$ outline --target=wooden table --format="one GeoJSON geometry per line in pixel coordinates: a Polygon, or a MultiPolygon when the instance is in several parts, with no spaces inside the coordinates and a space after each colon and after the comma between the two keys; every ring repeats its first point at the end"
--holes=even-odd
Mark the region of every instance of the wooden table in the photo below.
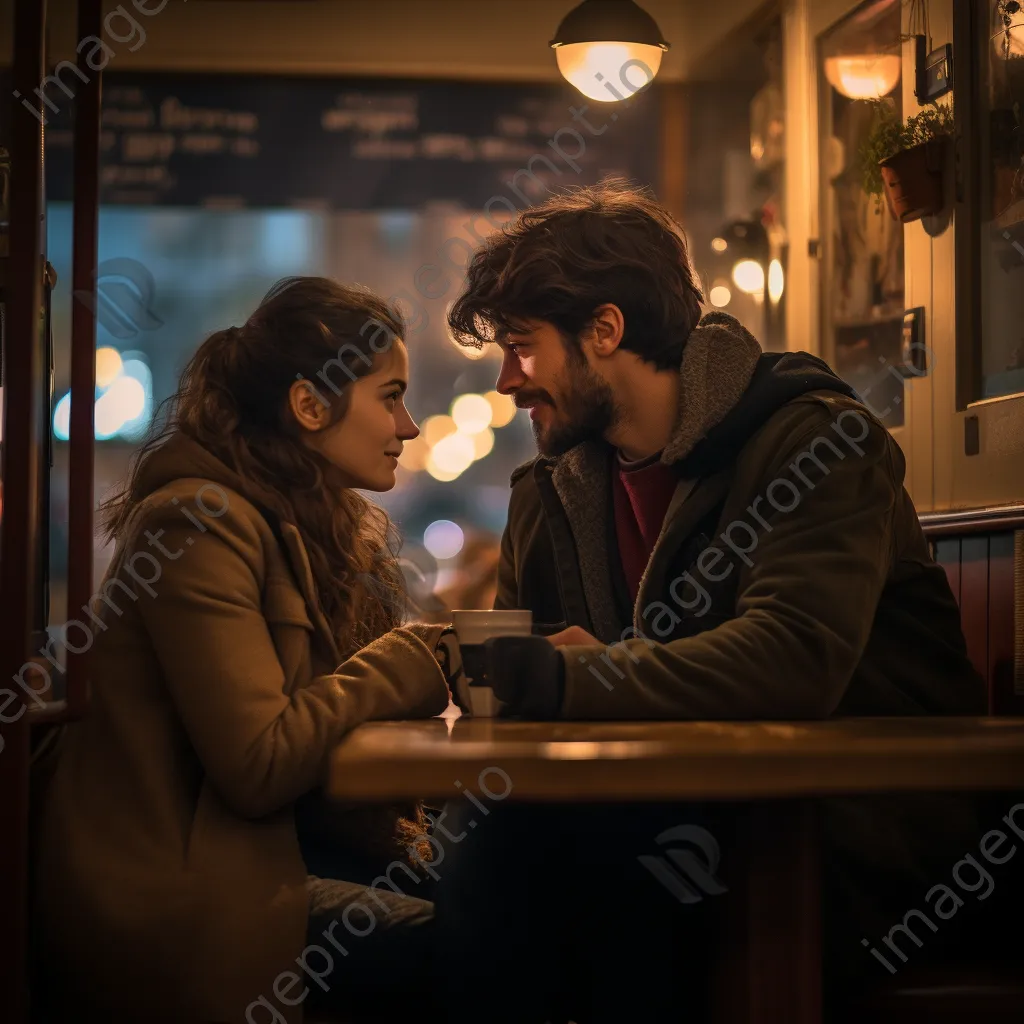
{"type": "Polygon", "coordinates": [[[964,790],[1024,789],[1024,718],[870,718],[798,723],[724,722],[653,723],[595,722],[523,723],[483,719],[367,723],[353,731],[333,753],[327,789],[331,796],[344,801],[453,797],[461,790],[524,801],[637,801],[712,800],[744,802],[737,843],[755,852],[731,883],[724,930],[726,938],[714,981],[717,1024],[822,1024],[819,855],[813,798],[842,794],[964,790]]]}
{"type": "MultiPolygon", "coordinates": [[[[333,754],[328,790],[333,797],[349,801],[454,796],[456,785],[480,793],[480,775],[489,768],[499,768],[511,778],[512,799],[536,801],[643,800],[795,798],[833,794],[929,790],[1024,789],[1024,718],[872,718],[793,723],[661,722],[652,723],[582,722],[525,723],[488,719],[406,721],[368,723],[351,732],[333,754]]],[[[497,785],[484,779],[484,788],[497,785]]]]}

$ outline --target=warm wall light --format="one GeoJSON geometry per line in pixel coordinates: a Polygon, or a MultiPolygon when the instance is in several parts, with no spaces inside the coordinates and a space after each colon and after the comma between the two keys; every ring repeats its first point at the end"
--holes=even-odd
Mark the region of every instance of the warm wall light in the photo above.
{"type": "Polygon", "coordinates": [[[784,288],[784,271],[780,260],[776,259],[772,259],[769,266],[768,277],[768,289],[769,299],[774,303],[778,303],[783,294],[784,288]]]}
{"type": "Polygon", "coordinates": [[[826,79],[841,94],[851,99],[878,99],[891,93],[899,81],[901,72],[901,57],[894,54],[862,54],[832,56],[825,59],[824,67],[826,79]]]}
{"type": "Polygon", "coordinates": [[[632,0],[585,0],[567,14],[560,24],[550,45],[555,49],[557,65],[562,75],[587,98],[602,102],[613,102],[627,98],[647,85],[658,74],[663,54],[669,47],[654,19],[632,0]]]}
{"type": "Polygon", "coordinates": [[[753,259],[744,259],[737,262],[733,268],[732,277],[735,284],[740,290],[750,295],[763,294],[765,283],[765,274],[763,266],[753,259]]]}

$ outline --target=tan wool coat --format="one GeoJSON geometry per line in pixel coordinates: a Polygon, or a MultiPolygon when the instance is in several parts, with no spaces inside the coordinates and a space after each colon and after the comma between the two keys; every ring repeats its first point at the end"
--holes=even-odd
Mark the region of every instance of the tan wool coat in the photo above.
{"type": "Polygon", "coordinates": [[[196,444],[176,434],[146,464],[143,498],[118,544],[109,571],[83,622],[92,632],[92,702],[86,719],[69,726],[36,797],[40,817],[36,837],[34,910],[45,977],[58,977],[67,1014],[61,1020],[241,1022],[248,1004],[265,995],[290,1022],[301,1020],[301,1009],[282,1006],[273,998],[274,979],[302,953],[307,918],[306,873],[296,836],[294,801],[323,782],[331,750],[350,729],[367,720],[437,715],[447,704],[448,688],[433,653],[442,627],[411,625],[387,633],[341,663],[336,642],[318,606],[307,553],[296,527],[284,522],[277,533],[243,493],[242,481],[196,444]]]}

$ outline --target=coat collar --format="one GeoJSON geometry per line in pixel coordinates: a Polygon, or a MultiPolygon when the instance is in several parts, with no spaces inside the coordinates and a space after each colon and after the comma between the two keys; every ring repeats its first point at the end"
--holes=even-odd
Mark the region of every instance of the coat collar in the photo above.
{"type": "Polygon", "coordinates": [[[181,478],[208,479],[243,496],[268,525],[284,554],[295,584],[302,596],[315,634],[321,639],[335,666],[340,660],[337,640],[320,607],[308,552],[295,524],[280,521],[253,496],[250,488],[241,476],[191,438],[176,431],[157,449],[150,453],[143,465],[137,486],[140,497],[181,478]]]}
{"type": "Polygon", "coordinates": [[[277,534],[288,561],[299,590],[304,600],[310,619],[315,631],[330,653],[332,663],[336,665],[342,660],[334,633],[320,607],[309,556],[298,529],[293,523],[281,522],[277,534]]]}
{"type": "Polygon", "coordinates": [[[687,339],[680,368],[679,406],[672,436],[662,453],[662,461],[667,464],[679,462],[691,453],[698,442],[732,410],[749,385],[762,353],[759,343],[733,316],[720,312],[706,314],[687,339]]]}

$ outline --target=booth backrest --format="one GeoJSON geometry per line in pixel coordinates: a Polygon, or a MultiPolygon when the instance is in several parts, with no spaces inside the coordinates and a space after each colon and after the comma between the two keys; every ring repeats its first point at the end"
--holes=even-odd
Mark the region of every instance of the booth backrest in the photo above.
{"type": "Polygon", "coordinates": [[[1003,510],[998,513],[949,513],[922,515],[922,524],[931,543],[935,559],[945,570],[961,610],[961,619],[971,659],[987,684],[989,713],[995,715],[1024,715],[1024,511],[1003,510]]]}

